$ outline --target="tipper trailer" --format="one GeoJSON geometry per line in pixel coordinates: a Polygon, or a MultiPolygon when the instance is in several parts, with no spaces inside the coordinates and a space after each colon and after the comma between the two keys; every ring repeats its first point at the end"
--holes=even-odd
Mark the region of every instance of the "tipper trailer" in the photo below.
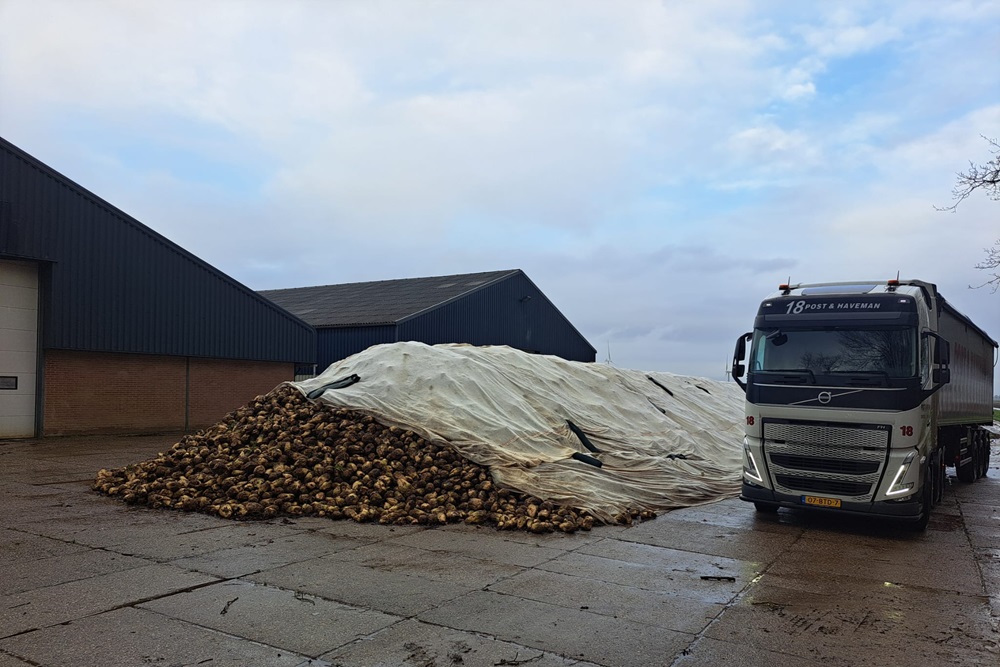
{"type": "Polygon", "coordinates": [[[800,507],[895,518],[923,529],[946,484],[946,466],[955,466],[958,479],[969,483],[985,475],[989,466],[990,433],[982,426],[992,424],[993,369],[999,344],[947,302],[932,284],[920,280],[898,280],[785,285],[761,302],[752,331],[738,338],[731,373],[746,395],[743,481],[741,499],[753,502],[758,512],[774,512],[780,507],[800,507]]]}

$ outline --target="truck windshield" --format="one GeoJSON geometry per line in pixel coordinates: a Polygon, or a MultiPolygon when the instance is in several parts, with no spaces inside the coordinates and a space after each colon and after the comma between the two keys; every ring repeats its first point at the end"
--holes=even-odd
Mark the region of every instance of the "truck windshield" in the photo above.
{"type": "Polygon", "coordinates": [[[869,374],[890,378],[912,378],[918,374],[916,331],[913,327],[865,328],[827,327],[823,328],[755,329],[751,357],[751,371],[800,372],[812,375],[869,374]]]}

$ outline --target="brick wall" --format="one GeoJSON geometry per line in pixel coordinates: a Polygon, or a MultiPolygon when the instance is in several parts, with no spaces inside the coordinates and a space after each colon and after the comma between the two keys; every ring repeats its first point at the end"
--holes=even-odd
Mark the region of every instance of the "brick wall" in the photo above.
{"type": "Polygon", "coordinates": [[[245,404],[257,396],[268,392],[283,382],[293,380],[294,364],[198,358],[190,358],[190,411],[189,416],[192,426],[199,428],[216,423],[227,413],[245,404]]]}
{"type": "Polygon", "coordinates": [[[209,359],[148,355],[46,350],[44,356],[44,398],[43,435],[60,435],[90,433],[147,433],[171,431],[193,430],[213,424],[227,413],[293,376],[294,366],[286,363],[209,359]]]}

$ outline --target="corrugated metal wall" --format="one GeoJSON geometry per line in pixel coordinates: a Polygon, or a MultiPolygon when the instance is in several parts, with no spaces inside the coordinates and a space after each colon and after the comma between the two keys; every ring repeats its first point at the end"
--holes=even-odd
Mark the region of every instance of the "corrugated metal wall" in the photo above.
{"type": "Polygon", "coordinates": [[[362,351],[373,345],[396,342],[396,326],[388,325],[386,326],[369,326],[326,328],[318,329],[317,373],[322,373],[330,364],[362,351]]]}
{"type": "Polygon", "coordinates": [[[0,138],[0,256],[42,261],[43,347],[52,348],[194,356],[271,361],[313,363],[316,352],[315,332],[311,327],[0,138]]]}
{"type": "Polygon", "coordinates": [[[318,329],[317,373],[322,372],[331,364],[377,344],[401,341],[420,341],[428,344],[451,343],[467,343],[475,345],[506,345],[529,352],[554,355],[571,361],[595,362],[596,351],[533,283],[520,272],[428,312],[403,321],[395,326],[366,326],[318,329]]]}
{"type": "Polygon", "coordinates": [[[476,345],[506,345],[529,352],[553,355],[572,361],[595,362],[596,351],[533,283],[520,272],[428,312],[398,324],[398,340],[417,340],[431,344],[455,342],[464,342],[476,345]]]}

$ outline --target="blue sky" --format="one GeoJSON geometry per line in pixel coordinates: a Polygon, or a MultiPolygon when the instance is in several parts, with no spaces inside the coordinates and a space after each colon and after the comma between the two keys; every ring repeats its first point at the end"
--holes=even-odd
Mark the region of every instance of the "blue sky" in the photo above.
{"type": "Polygon", "coordinates": [[[973,267],[1000,237],[1000,204],[976,194],[951,214],[934,210],[950,204],[955,173],[991,157],[985,139],[1000,133],[1000,1],[858,1],[550,2],[177,0],[162,4],[121,0],[0,0],[0,135],[255,290],[515,268],[522,268],[597,349],[619,367],[721,378],[737,335],[750,328],[758,302],[780,283],[905,277],[934,281],[957,307],[1000,339],[1000,293],[969,289],[988,277],[973,267]]]}

